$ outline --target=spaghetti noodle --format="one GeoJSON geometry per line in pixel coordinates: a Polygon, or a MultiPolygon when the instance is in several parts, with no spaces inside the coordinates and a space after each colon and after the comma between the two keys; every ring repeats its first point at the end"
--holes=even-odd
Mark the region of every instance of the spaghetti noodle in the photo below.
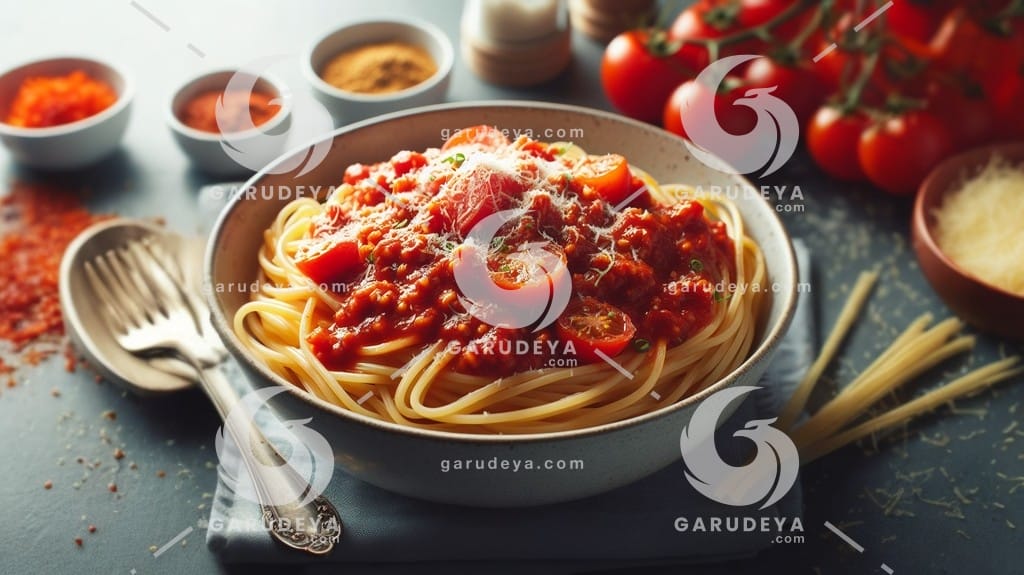
{"type": "Polygon", "coordinates": [[[578,429],[630,418],[679,401],[727,375],[745,360],[755,339],[766,294],[766,270],[761,250],[744,231],[742,218],[731,200],[703,195],[682,184],[661,185],[617,155],[593,156],[570,144],[547,144],[523,138],[510,142],[494,128],[478,127],[457,132],[441,149],[399,153],[386,163],[349,166],[343,184],[323,203],[303,197],[284,206],[266,233],[258,254],[262,287],[234,316],[234,330],[246,348],[280,376],[321,399],[365,416],[409,426],[467,433],[518,434],[578,429]],[[573,291],[566,308],[551,325],[541,318],[527,325],[488,324],[454,278],[476,230],[489,216],[508,208],[520,210],[483,245],[489,281],[521,298],[549,297],[547,314],[558,311],[552,289],[563,272],[573,291]],[[560,272],[536,263],[546,257],[562,264],[560,272]]]}

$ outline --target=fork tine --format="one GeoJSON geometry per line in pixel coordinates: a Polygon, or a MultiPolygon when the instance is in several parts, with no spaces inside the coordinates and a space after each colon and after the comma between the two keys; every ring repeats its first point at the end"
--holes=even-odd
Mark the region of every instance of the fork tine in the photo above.
{"type": "Polygon", "coordinates": [[[144,304],[144,308],[153,313],[158,312],[169,316],[168,304],[154,288],[148,278],[148,262],[140,261],[134,249],[136,242],[129,242],[125,247],[119,250],[119,254],[125,265],[125,272],[126,278],[140,295],[144,304]]]}
{"type": "Polygon", "coordinates": [[[128,247],[135,261],[141,266],[145,266],[150,273],[143,274],[155,297],[164,303],[169,312],[172,307],[186,312],[191,316],[189,305],[183,296],[178,283],[166,269],[160,260],[144,246],[136,242],[131,242],[128,247]]]}
{"type": "Polygon", "coordinates": [[[107,278],[109,287],[127,318],[129,327],[140,327],[149,322],[151,318],[144,307],[140,303],[141,296],[126,280],[123,265],[115,250],[110,250],[102,257],[96,260],[101,273],[107,278]]]}
{"type": "Polygon", "coordinates": [[[126,333],[128,326],[127,322],[114,296],[99,277],[92,261],[87,261],[84,266],[87,278],[95,294],[104,308],[102,315],[113,333],[118,334],[126,333]]]}

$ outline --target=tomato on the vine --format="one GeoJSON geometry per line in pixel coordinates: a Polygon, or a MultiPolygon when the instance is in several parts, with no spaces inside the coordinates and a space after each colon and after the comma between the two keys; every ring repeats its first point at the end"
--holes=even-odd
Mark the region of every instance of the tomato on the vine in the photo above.
{"type": "MultiPolygon", "coordinates": [[[[703,40],[721,38],[767,23],[785,11],[793,2],[789,0],[701,0],[683,11],[675,20],[670,30],[670,37],[676,40],[703,40]]],[[[734,54],[759,54],[765,51],[765,42],[757,38],[752,38],[731,45],[723,55],[734,54]]],[[[704,51],[703,60],[698,56],[697,61],[703,61],[703,67],[708,63],[706,50],[702,47],[694,45],[685,45],[682,50],[693,52],[704,51]]]]}
{"type": "Polygon", "coordinates": [[[840,108],[832,106],[824,106],[816,112],[807,127],[806,140],[809,152],[819,167],[829,175],[840,180],[853,181],[862,181],[868,179],[858,160],[858,146],[862,135],[871,123],[867,115],[860,111],[845,112],[840,108]]]}
{"type": "Polygon", "coordinates": [[[690,80],[680,85],[672,94],[666,104],[663,115],[663,127],[667,130],[683,137],[689,137],[682,117],[684,111],[693,108],[714,109],[714,117],[693,117],[698,121],[718,122],[725,131],[735,135],[740,135],[750,132],[757,124],[757,113],[749,107],[734,104],[736,100],[745,96],[748,87],[736,78],[726,78],[722,83],[723,89],[716,95],[711,88],[695,80],[690,80]]]}
{"type": "Polygon", "coordinates": [[[861,136],[858,146],[858,156],[862,169],[872,183],[895,195],[908,195],[914,193],[932,168],[949,155],[953,149],[952,139],[944,123],[931,113],[924,111],[910,111],[887,119],[868,128],[861,136]]]}
{"type": "Polygon", "coordinates": [[[683,67],[672,53],[675,48],[660,30],[630,30],[615,37],[606,47],[601,66],[601,78],[605,93],[615,108],[629,117],[653,123],[657,121],[667,99],[674,89],[694,72],[683,67]]]}
{"type": "Polygon", "coordinates": [[[933,83],[929,88],[928,101],[928,110],[943,120],[952,138],[954,150],[961,151],[989,143],[997,136],[999,123],[994,106],[988,99],[984,98],[980,90],[972,90],[963,86],[951,86],[933,83]]]}
{"type": "Polygon", "coordinates": [[[751,88],[777,86],[772,95],[784,101],[792,108],[802,125],[810,117],[825,98],[824,89],[816,74],[805,65],[787,65],[768,57],[764,57],[751,61],[744,74],[745,86],[751,88]]]}

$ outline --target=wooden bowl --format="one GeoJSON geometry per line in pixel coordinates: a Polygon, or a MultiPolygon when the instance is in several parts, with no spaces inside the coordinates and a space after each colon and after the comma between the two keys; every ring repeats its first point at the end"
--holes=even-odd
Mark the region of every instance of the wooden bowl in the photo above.
{"type": "Polygon", "coordinates": [[[1014,164],[1024,164],[1024,141],[983,147],[953,157],[943,162],[933,170],[923,183],[916,197],[912,220],[912,234],[913,246],[925,276],[943,301],[960,317],[980,330],[1000,336],[1024,341],[1024,297],[989,284],[959,267],[939,247],[933,234],[936,223],[935,213],[948,193],[956,191],[965,178],[976,174],[985,167],[994,155],[1014,164]]]}

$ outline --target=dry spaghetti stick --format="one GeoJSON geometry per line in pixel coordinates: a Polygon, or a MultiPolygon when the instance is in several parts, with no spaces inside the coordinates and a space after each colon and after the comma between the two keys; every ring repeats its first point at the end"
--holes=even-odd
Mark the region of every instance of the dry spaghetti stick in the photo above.
{"type": "Polygon", "coordinates": [[[802,463],[807,463],[871,434],[891,427],[930,411],[948,402],[1024,372],[1024,368],[1010,369],[1020,361],[1019,356],[1013,356],[975,370],[941,387],[853,428],[812,445],[799,446],[802,463]]]}
{"type": "Polygon", "coordinates": [[[963,325],[958,320],[952,319],[940,323],[927,332],[913,339],[897,352],[883,354],[887,361],[874,363],[871,370],[859,376],[802,425],[798,427],[791,434],[797,444],[811,444],[818,438],[825,438],[838,431],[850,422],[858,418],[865,410],[891,391],[901,386],[919,374],[937,364],[953,351],[969,349],[974,341],[957,339],[955,343],[947,344],[947,339],[956,333],[963,325]]]}
{"type": "Polygon", "coordinates": [[[789,429],[803,410],[812,391],[824,370],[832,359],[863,306],[878,276],[876,271],[861,273],[819,355],[804,376],[790,400],[780,414],[778,427],[783,430],[789,429]]]}

